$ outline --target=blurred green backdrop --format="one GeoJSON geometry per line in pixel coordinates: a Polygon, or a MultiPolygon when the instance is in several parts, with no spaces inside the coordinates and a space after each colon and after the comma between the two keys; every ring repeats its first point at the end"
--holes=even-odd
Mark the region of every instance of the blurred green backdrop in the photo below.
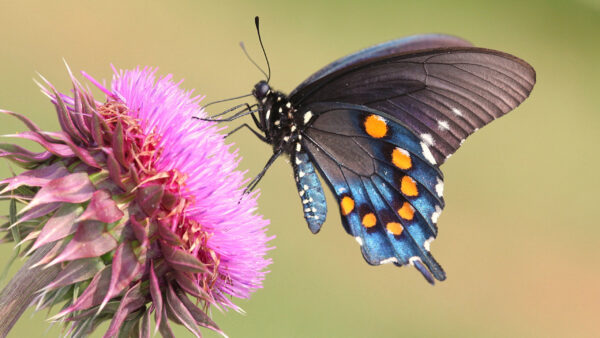
{"type": "MultiPolygon", "coordinates": [[[[213,313],[216,320],[231,337],[600,337],[600,263],[598,214],[600,111],[600,4],[597,0],[565,1],[369,1],[361,2],[304,0],[292,2],[246,1],[0,1],[0,107],[26,114],[45,128],[58,129],[53,108],[32,81],[38,71],[62,90],[70,89],[63,57],[75,71],[85,70],[97,78],[111,79],[110,63],[122,69],[149,64],[185,80],[184,88],[195,88],[212,100],[248,93],[262,75],[246,60],[237,43],[243,40],[254,59],[263,64],[253,25],[253,15],[261,15],[263,39],[272,64],[272,86],[288,92],[318,68],[341,56],[376,43],[411,34],[433,32],[456,34],[480,46],[502,50],[519,56],[534,66],[539,78],[530,98],[517,110],[474,135],[443,168],[446,179],[445,197],[447,205],[439,224],[440,233],[431,250],[448,273],[448,280],[431,288],[413,268],[372,267],[364,263],[355,241],[342,230],[336,208],[330,203],[329,219],[319,236],[312,236],[304,223],[290,165],[280,159],[261,183],[260,211],[271,220],[270,234],[276,235],[272,269],[263,288],[250,299],[237,301],[247,313],[213,313]]],[[[232,137],[244,157],[242,165],[252,175],[259,171],[272,151],[246,131],[232,137]]],[[[58,326],[48,329],[44,313],[33,314],[26,312],[10,335],[14,337],[60,335],[58,326]]],[[[13,119],[1,117],[0,134],[24,130],[13,119]]],[[[1,264],[10,257],[11,245],[0,246],[1,264]]],[[[0,162],[0,176],[9,175],[9,165],[0,162]]],[[[192,336],[183,328],[177,327],[178,337],[192,336]]]]}

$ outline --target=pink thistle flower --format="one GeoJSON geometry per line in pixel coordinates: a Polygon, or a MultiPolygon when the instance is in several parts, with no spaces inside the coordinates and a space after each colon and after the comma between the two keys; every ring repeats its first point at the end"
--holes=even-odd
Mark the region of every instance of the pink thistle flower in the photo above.
{"type": "Polygon", "coordinates": [[[231,152],[214,123],[191,118],[206,116],[198,104],[201,98],[179,88],[170,75],[156,79],[156,69],[139,69],[115,72],[111,87],[106,88],[84,72],[85,77],[106,94],[106,102],[98,102],[72,75],[73,87],[72,96],[59,93],[46,80],[42,90],[56,106],[61,132],[42,131],[24,116],[8,111],[0,111],[24,121],[29,131],[9,136],[31,140],[40,144],[45,150],[37,154],[15,145],[1,145],[0,155],[29,170],[13,177],[0,181],[1,197],[12,201],[9,221],[1,227],[7,232],[6,240],[18,241],[31,254],[43,248],[48,251],[34,265],[59,268],[57,277],[42,289],[37,299],[38,309],[66,302],[61,312],[52,318],[70,323],[70,335],[89,334],[101,321],[112,320],[105,336],[134,334],[144,336],[150,335],[150,315],[154,313],[157,328],[163,336],[173,336],[167,319],[182,324],[199,337],[201,326],[223,333],[207,314],[209,307],[238,309],[230,297],[246,298],[262,285],[270,259],[265,258],[269,238],[265,233],[268,222],[256,213],[256,194],[243,196],[244,174],[235,170],[239,160],[236,152],[231,152]],[[25,204],[17,215],[14,206],[17,202],[25,204]]]}

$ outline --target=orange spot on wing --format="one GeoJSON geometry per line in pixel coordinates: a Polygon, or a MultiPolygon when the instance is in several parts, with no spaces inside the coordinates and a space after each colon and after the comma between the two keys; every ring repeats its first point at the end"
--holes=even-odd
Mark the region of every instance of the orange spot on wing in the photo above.
{"type": "Polygon", "coordinates": [[[401,190],[404,195],[409,196],[416,196],[418,195],[418,191],[416,183],[410,176],[404,176],[401,181],[401,190]]]}
{"type": "Polygon", "coordinates": [[[399,209],[398,210],[398,214],[404,219],[408,220],[412,220],[414,216],[414,209],[408,202],[404,202],[401,208],[399,209]]]}
{"type": "Polygon", "coordinates": [[[380,138],[384,137],[387,133],[388,129],[387,124],[383,118],[379,116],[375,115],[370,115],[365,119],[364,124],[365,130],[367,134],[374,138],[380,138]]]}
{"type": "Polygon", "coordinates": [[[342,215],[346,216],[354,210],[355,203],[353,199],[351,197],[347,196],[343,197],[340,203],[342,215]]]}
{"type": "Polygon", "coordinates": [[[392,222],[388,223],[387,223],[386,227],[389,232],[396,236],[398,236],[402,234],[404,228],[403,227],[400,223],[392,222]]]}
{"type": "Polygon", "coordinates": [[[364,215],[362,219],[362,225],[366,228],[371,228],[376,225],[377,220],[375,215],[372,213],[368,213],[364,215]]]}
{"type": "Polygon", "coordinates": [[[410,169],[412,166],[412,161],[409,154],[406,150],[399,148],[395,148],[392,153],[392,163],[397,167],[404,170],[410,169]]]}

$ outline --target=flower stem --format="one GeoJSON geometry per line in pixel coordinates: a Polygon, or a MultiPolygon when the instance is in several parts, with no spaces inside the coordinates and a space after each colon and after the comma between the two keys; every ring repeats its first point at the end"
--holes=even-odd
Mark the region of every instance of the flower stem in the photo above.
{"type": "Polygon", "coordinates": [[[48,253],[53,246],[53,242],[36,250],[29,259],[0,293],[0,337],[6,337],[8,333],[35,297],[37,291],[41,289],[55,279],[60,271],[60,263],[47,268],[43,265],[38,266],[34,268],[30,268],[48,253]]]}

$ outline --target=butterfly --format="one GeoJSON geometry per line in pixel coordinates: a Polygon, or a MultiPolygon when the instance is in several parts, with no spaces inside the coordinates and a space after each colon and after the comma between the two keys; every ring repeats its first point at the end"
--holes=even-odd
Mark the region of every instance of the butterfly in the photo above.
{"type": "Polygon", "coordinates": [[[431,284],[446,279],[446,274],[430,253],[430,245],[437,235],[437,222],[443,208],[443,175],[439,168],[463,143],[469,135],[515,108],[528,97],[536,81],[535,71],[528,63],[514,56],[498,51],[475,47],[460,38],[444,35],[421,35],[386,42],[360,51],[335,61],[313,74],[288,95],[272,89],[269,84],[270,74],[254,86],[252,93],[258,103],[247,107],[259,132],[249,127],[259,138],[273,147],[273,154],[262,171],[249,186],[254,187],[267,169],[280,155],[287,154],[290,158],[304,215],[310,231],[317,234],[325,221],[327,210],[324,192],[317,173],[321,176],[335,195],[345,231],[356,239],[365,260],[372,265],[392,263],[398,266],[413,265],[431,284]]]}

